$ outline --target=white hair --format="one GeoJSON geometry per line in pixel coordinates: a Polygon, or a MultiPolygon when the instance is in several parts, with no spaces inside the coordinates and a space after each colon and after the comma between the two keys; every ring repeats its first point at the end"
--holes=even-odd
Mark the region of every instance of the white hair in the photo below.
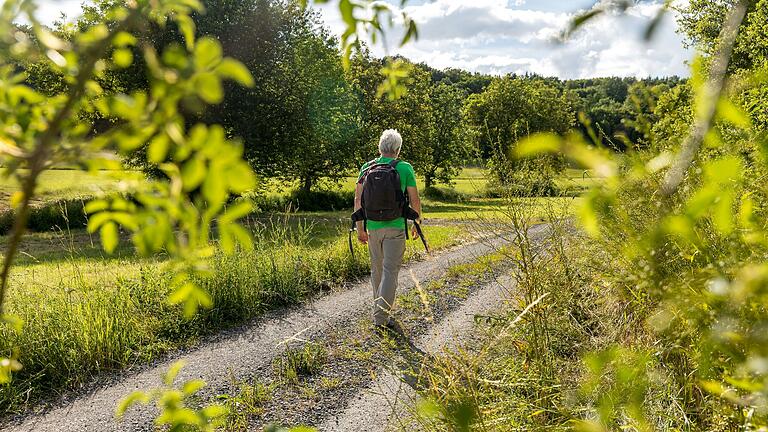
{"type": "Polygon", "coordinates": [[[388,129],[383,132],[380,138],[378,147],[381,154],[396,154],[400,151],[402,144],[402,137],[398,131],[394,129],[388,129]]]}

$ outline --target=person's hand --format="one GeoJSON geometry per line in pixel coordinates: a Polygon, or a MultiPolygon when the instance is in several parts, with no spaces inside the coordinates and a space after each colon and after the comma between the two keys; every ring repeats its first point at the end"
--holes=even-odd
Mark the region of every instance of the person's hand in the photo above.
{"type": "Polygon", "coordinates": [[[357,231],[358,235],[358,238],[359,242],[363,244],[367,244],[369,239],[368,233],[364,230],[359,230],[357,231]]]}
{"type": "Polygon", "coordinates": [[[413,224],[411,228],[411,236],[413,240],[416,240],[418,237],[418,231],[416,227],[416,224],[413,224]]]}

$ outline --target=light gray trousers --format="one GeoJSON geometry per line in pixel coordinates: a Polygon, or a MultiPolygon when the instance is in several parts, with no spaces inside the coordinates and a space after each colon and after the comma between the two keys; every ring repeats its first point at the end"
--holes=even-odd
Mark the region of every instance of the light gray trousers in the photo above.
{"type": "Polygon", "coordinates": [[[386,228],[370,231],[368,244],[371,261],[371,281],[374,297],[373,318],[375,325],[384,325],[388,322],[392,308],[394,304],[400,268],[402,264],[405,248],[405,234],[404,229],[386,228]]]}

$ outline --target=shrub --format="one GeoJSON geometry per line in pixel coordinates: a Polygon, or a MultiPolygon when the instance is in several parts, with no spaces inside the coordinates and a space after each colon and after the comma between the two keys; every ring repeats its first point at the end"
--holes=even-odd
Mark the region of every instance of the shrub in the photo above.
{"type": "Polygon", "coordinates": [[[452,188],[444,187],[438,187],[432,186],[425,189],[423,193],[424,197],[436,201],[454,203],[461,202],[465,201],[468,197],[464,194],[459,192],[452,188]]]}
{"type": "Polygon", "coordinates": [[[527,171],[516,171],[507,175],[507,183],[500,183],[496,181],[489,182],[486,188],[485,196],[489,198],[532,197],[547,197],[560,196],[561,192],[555,183],[553,175],[546,173],[525,170],[527,171]]]}
{"type": "MultiPolygon", "coordinates": [[[[76,199],[63,199],[44,203],[31,209],[27,226],[29,230],[36,232],[42,232],[49,231],[55,228],[85,228],[87,224],[87,216],[84,211],[84,207],[90,198],[78,198],[76,199]]],[[[15,219],[13,210],[6,210],[0,214],[0,235],[6,235],[11,229],[15,219]]]]}
{"type": "Polygon", "coordinates": [[[259,210],[265,212],[280,212],[288,210],[313,211],[335,211],[352,208],[354,200],[354,192],[350,191],[333,191],[327,190],[306,192],[302,190],[294,190],[286,196],[273,196],[259,195],[252,197],[259,210]]]}

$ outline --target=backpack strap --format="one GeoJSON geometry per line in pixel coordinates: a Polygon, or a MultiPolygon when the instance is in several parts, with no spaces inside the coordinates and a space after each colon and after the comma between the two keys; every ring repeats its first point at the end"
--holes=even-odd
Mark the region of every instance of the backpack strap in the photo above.
{"type": "Polygon", "coordinates": [[[396,159],[393,159],[393,160],[389,162],[389,165],[393,168],[397,168],[395,167],[399,164],[400,160],[396,159]]]}
{"type": "Polygon", "coordinates": [[[362,174],[359,179],[357,183],[361,185],[364,181],[367,174],[369,170],[377,164],[377,159],[374,159],[364,164],[364,168],[362,170],[362,174]]]}

